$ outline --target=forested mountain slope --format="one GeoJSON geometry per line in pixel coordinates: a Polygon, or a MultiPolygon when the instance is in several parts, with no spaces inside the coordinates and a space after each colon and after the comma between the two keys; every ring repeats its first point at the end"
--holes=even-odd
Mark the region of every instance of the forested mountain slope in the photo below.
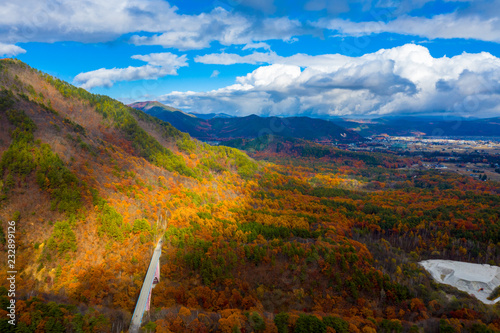
{"type": "MultiPolygon", "coordinates": [[[[133,308],[148,260],[149,249],[163,229],[156,223],[158,219],[175,219],[177,215],[186,215],[185,208],[196,202],[200,204],[214,204],[220,200],[238,197],[242,191],[236,185],[257,170],[257,164],[242,153],[232,148],[214,147],[195,141],[169,124],[126,106],[108,97],[91,94],[29,67],[24,63],[13,60],[1,60],[0,65],[0,217],[2,224],[0,242],[5,245],[8,220],[16,220],[18,249],[16,267],[19,272],[17,283],[19,300],[30,296],[47,294],[46,300],[58,299],[123,311],[128,315],[133,308]]],[[[0,258],[3,268],[7,261],[7,254],[0,258]]],[[[120,325],[129,325],[125,318],[120,325]]],[[[2,278],[7,270],[1,270],[2,278]]]]}
{"type": "Polygon", "coordinates": [[[151,115],[168,122],[180,130],[188,133],[195,138],[206,140],[224,141],[237,138],[252,139],[271,134],[286,137],[305,139],[318,142],[330,143],[335,142],[356,142],[365,140],[360,135],[337,125],[330,121],[306,117],[262,117],[255,115],[240,117],[205,117],[188,114],[157,102],[140,102],[129,105],[151,115]]]}

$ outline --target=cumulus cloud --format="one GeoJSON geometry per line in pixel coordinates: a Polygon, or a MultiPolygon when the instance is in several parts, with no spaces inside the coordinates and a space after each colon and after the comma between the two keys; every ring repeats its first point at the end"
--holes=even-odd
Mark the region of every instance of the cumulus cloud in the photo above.
{"type": "Polygon", "coordinates": [[[214,70],[210,76],[210,78],[215,78],[219,76],[220,72],[221,71],[215,70],[214,70]]]}
{"type": "Polygon", "coordinates": [[[17,41],[26,42],[30,41],[49,42],[62,41],[99,42],[112,40],[125,33],[136,31],[162,31],[162,23],[177,16],[175,7],[171,7],[167,2],[159,0],[142,1],[138,0],[116,0],[100,1],[96,0],[80,1],[76,0],[60,1],[48,1],[26,0],[21,2],[13,0],[3,0],[0,15],[0,40],[10,42],[17,41]]]}
{"type": "Polygon", "coordinates": [[[12,44],[8,44],[0,43],[0,56],[5,56],[9,57],[14,56],[20,54],[26,53],[26,50],[18,46],[12,44]]]}
{"type": "MultiPolygon", "coordinates": [[[[432,0],[393,1],[389,0],[316,0],[304,1],[303,8],[312,11],[325,10],[332,15],[317,22],[303,22],[284,16],[248,15],[242,8],[256,8],[268,14],[274,12],[276,8],[271,1],[258,0],[244,1],[220,1],[234,6],[230,11],[221,7],[199,14],[180,14],[178,8],[163,0],[86,0],[49,1],[27,0],[3,0],[0,15],[0,42],[10,44],[21,42],[55,42],[59,41],[100,42],[112,41],[125,34],[131,34],[131,42],[138,45],[156,45],[183,50],[208,48],[214,41],[224,45],[246,45],[245,49],[262,48],[269,50],[264,41],[275,40],[294,41],[296,36],[313,33],[319,36],[325,28],[334,31],[341,35],[364,35],[383,32],[390,32],[436,38],[471,38],[490,41],[500,41],[500,7],[498,1],[470,1],[467,6],[457,5],[454,11],[431,17],[421,17],[407,16],[432,0]],[[348,12],[353,8],[363,13],[362,17],[372,17],[369,22],[357,22],[338,18],[338,13],[348,12]]],[[[279,6],[286,12],[288,6],[279,6]]]]}
{"type": "MultiPolygon", "coordinates": [[[[239,44],[247,44],[272,39],[288,40],[298,33],[300,22],[284,18],[264,18],[250,17],[234,11],[228,11],[219,7],[210,12],[193,15],[179,14],[177,8],[162,0],[113,0],[103,1],[95,0],[81,1],[77,0],[59,1],[48,1],[26,0],[21,2],[13,0],[3,0],[0,15],[0,42],[11,43],[36,41],[41,42],[72,41],[85,42],[106,42],[128,33],[137,33],[131,39],[132,43],[144,45],[161,45],[168,48],[187,49],[198,49],[208,47],[212,41],[217,41],[224,45],[239,44]],[[144,35],[136,32],[146,32],[150,34],[144,35]]],[[[269,2],[254,1],[255,6],[260,6],[269,2]]]]}
{"type": "MultiPolygon", "coordinates": [[[[411,113],[451,112],[461,115],[498,115],[500,111],[500,59],[488,53],[469,54],[465,53],[452,57],[433,58],[427,48],[419,45],[407,44],[393,49],[385,49],[358,57],[350,57],[334,54],[315,56],[300,54],[289,57],[268,54],[268,65],[260,67],[245,76],[238,77],[233,85],[207,92],[173,92],[160,97],[162,101],[180,108],[195,110],[199,112],[224,112],[245,115],[254,113],[279,115],[302,114],[355,115],[362,116],[392,114],[402,112],[411,113]]],[[[229,60],[222,58],[218,63],[229,63],[229,60]]],[[[217,57],[202,58],[207,61],[217,57]]]]}
{"type": "Polygon", "coordinates": [[[286,18],[266,18],[258,20],[251,20],[241,14],[226,11],[225,9],[219,7],[208,13],[204,13],[194,16],[183,15],[176,18],[175,23],[171,22],[169,27],[162,33],[151,36],[133,35],[130,40],[134,45],[158,45],[168,48],[177,48],[183,50],[208,48],[212,42],[216,41],[225,46],[234,45],[255,45],[254,42],[277,39],[278,40],[290,41],[297,34],[301,34],[301,24],[299,21],[286,18]]]}
{"type": "Polygon", "coordinates": [[[395,73],[395,61],[388,59],[376,59],[372,60],[368,60],[357,66],[345,66],[333,72],[316,73],[306,82],[309,87],[320,91],[325,90],[341,89],[353,91],[356,90],[366,90],[378,96],[390,96],[400,92],[410,96],[416,92],[416,85],[410,80],[395,73]]]}
{"type": "Polygon", "coordinates": [[[164,53],[153,53],[146,55],[135,55],[131,58],[146,62],[148,64],[137,67],[130,66],[126,68],[116,68],[108,69],[102,68],[97,70],[81,73],[74,78],[74,82],[85,89],[89,89],[100,86],[111,87],[116,81],[131,81],[145,79],[157,79],[169,75],[177,75],[177,68],[188,66],[185,55],[180,56],[168,52],[164,53]]]}
{"type": "Polygon", "coordinates": [[[334,15],[315,22],[300,21],[283,16],[250,15],[244,8],[256,8],[268,14],[274,12],[276,8],[271,1],[258,0],[246,1],[220,1],[221,5],[234,3],[232,10],[226,10],[221,7],[199,14],[180,14],[178,8],[163,0],[86,0],[49,1],[27,0],[3,0],[0,15],[0,42],[8,44],[23,42],[55,42],[59,41],[100,42],[112,41],[126,34],[131,34],[130,42],[137,45],[155,45],[182,50],[207,49],[214,41],[224,45],[245,45],[244,49],[270,48],[264,41],[274,40],[295,41],[297,36],[308,34],[321,35],[324,29],[329,29],[340,35],[366,35],[374,33],[389,32],[421,36],[429,38],[471,38],[489,41],[500,41],[500,7],[497,1],[472,1],[466,6],[456,5],[456,11],[430,17],[407,16],[431,0],[394,1],[390,0],[316,0],[304,1],[304,8],[311,11],[326,10],[334,15]],[[362,11],[362,17],[372,17],[370,22],[357,22],[337,18],[339,12],[348,12],[352,7],[362,11]]]}

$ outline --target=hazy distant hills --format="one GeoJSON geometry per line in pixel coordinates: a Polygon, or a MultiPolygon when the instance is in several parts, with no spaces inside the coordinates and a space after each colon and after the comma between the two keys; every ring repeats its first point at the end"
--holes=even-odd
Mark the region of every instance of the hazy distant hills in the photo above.
{"type": "Polygon", "coordinates": [[[431,136],[500,136],[500,118],[476,119],[464,119],[456,118],[444,119],[441,117],[428,118],[422,117],[399,117],[397,118],[381,118],[369,120],[335,120],[339,125],[353,130],[363,136],[371,136],[383,134],[387,134],[393,136],[412,136],[416,135],[431,136]]]}
{"type": "Polygon", "coordinates": [[[355,142],[365,140],[362,136],[355,132],[346,129],[327,120],[304,117],[289,117],[285,118],[275,117],[261,117],[254,115],[243,117],[233,117],[223,114],[198,115],[185,113],[157,102],[142,102],[129,105],[145,112],[164,121],[168,122],[181,131],[189,133],[193,137],[203,140],[210,140],[223,141],[238,138],[254,138],[271,134],[286,137],[299,138],[319,142],[355,142]]]}
{"type": "Polygon", "coordinates": [[[372,119],[318,118],[312,118],[304,116],[296,117],[261,117],[254,115],[243,117],[236,117],[223,113],[202,114],[198,113],[187,113],[180,110],[155,101],[131,103],[131,107],[141,110],[155,117],[168,122],[181,131],[189,133],[193,137],[203,140],[227,140],[239,138],[254,138],[270,134],[285,137],[299,138],[319,142],[340,142],[344,143],[362,141],[364,137],[369,137],[384,134],[392,136],[500,136],[500,117],[484,119],[467,119],[456,117],[420,117],[416,116],[396,117],[384,117],[372,119]]]}
{"type": "Polygon", "coordinates": [[[232,118],[235,116],[228,115],[230,114],[220,113],[211,113],[207,114],[193,113],[188,113],[202,119],[221,118],[232,118]]]}

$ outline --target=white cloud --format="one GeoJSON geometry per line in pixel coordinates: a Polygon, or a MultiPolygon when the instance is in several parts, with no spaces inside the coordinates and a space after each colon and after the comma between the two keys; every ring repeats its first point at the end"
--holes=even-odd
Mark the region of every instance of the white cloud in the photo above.
{"type": "Polygon", "coordinates": [[[100,86],[111,87],[116,81],[131,81],[145,79],[157,79],[169,75],[177,75],[177,68],[188,66],[185,55],[178,56],[169,52],[164,53],[154,53],[146,55],[135,55],[131,57],[148,63],[139,67],[130,66],[126,68],[116,68],[108,69],[102,68],[97,70],[81,73],[74,78],[74,82],[78,84],[85,89],[89,89],[100,86]]]}
{"type": "MultiPolygon", "coordinates": [[[[465,53],[452,57],[433,58],[425,47],[412,44],[407,44],[400,47],[385,49],[358,57],[350,57],[333,54],[314,56],[299,54],[289,57],[267,54],[271,65],[260,67],[245,76],[238,77],[235,84],[216,90],[205,92],[175,92],[159,97],[165,103],[199,112],[224,112],[245,115],[253,113],[283,115],[298,114],[363,115],[378,115],[400,113],[452,112],[461,115],[500,115],[500,59],[488,53],[469,54],[465,53]]],[[[222,58],[219,63],[228,63],[230,57],[237,58],[233,55],[226,59],[222,58]]],[[[217,58],[215,56],[202,58],[205,61],[217,58]]]]}
{"type": "Polygon", "coordinates": [[[133,35],[130,40],[133,44],[140,45],[158,45],[168,48],[177,48],[183,50],[208,48],[212,42],[216,41],[225,46],[234,45],[252,45],[255,41],[274,40],[272,39],[288,41],[292,40],[293,36],[301,33],[301,23],[296,20],[291,20],[287,18],[266,18],[256,21],[237,13],[227,11],[219,7],[208,13],[204,13],[194,16],[178,15],[162,33],[150,36],[133,35]]]}
{"type": "Polygon", "coordinates": [[[219,76],[220,72],[218,70],[214,70],[210,76],[210,78],[215,78],[219,76]]]}
{"type": "MultiPolygon", "coordinates": [[[[359,0],[355,1],[341,0],[310,0],[303,7],[308,10],[326,10],[331,13],[348,12],[352,5],[361,10],[364,17],[371,17],[372,22],[354,22],[337,18],[321,20],[315,23],[296,20],[285,17],[271,17],[243,14],[244,10],[226,10],[220,7],[206,13],[187,15],[178,13],[178,9],[163,0],[68,0],[64,1],[14,0],[3,0],[0,15],[0,42],[8,44],[23,42],[55,42],[59,41],[102,42],[111,41],[125,34],[133,34],[131,42],[138,45],[157,45],[184,50],[207,48],[215,41],[223,45],[246,45],[245,49],[260,48],[269,49],[263,41],[274,40],[294,41],[297,36],[312,33],[318,36],[325,27],[345,35],[365,35],[373,33],[390,32],[423,36],[430,38],[471,38],[490,41],[500,41],[500,10],[499,1],[470,1],[467,6],[458,6],[454,12],[435,16],[430,18],[407,16],[412,10],[423,7],[429,0],[396,1],[388,0],[359,0]],[[310,23],[316,28],[309,27],[310,23]]],[[[237,0],[234,8],[251,7],[270,13],[276,9],[272,2],[261,0],[242,1],[237,0]]]]}
{"type": "Polygon", "coordinates": [[[125,34],[131,34],[130,42],[139,45],[155,45],[182,50],[201,49],[209,47],[215,41],[225,46],[234,45],[245,45],[244,50],[262,48],[269,51],[269,45],[263,41],[278,40],[293,42],[298,35],[311,34],[319,36],[325,28],[336,31],[341,35],[368,35],[373,33],[390,32],[436,38],[470,38],[489,41],[500,41],[500,7],[497,1],[472,1],[466,6],[458,6],[455,12],[429,18],[406,16],[414,10],[421,7],[431,0],[396,1],[388,0],[359,0],[355,1],[339,0],[311,0],[303,6],[309,10],[326,10],[331,13],[348,12],[351,5],[363,11],[363,17],[372,17],[372,22],[354,22],[337,18],[321,20],[317,22],[303,22],[285,17],[269,17],[244,14],[240,7],[253,7],[270,14],[276,9],[272,2],[262,0],[236,1],[235,10],[227,10],[219,7],[209,12],[189,15],[179,14],[178,9],[163,0],[68,0],[64,1],[14,0],[3,0],[0,15],[0,42],[8,44],[23,42],[55,42],[59,41],[100,42],[112,41],[125,34]]]}
{"type": "Polygon", "coordinates": [[[140,60],[146,62],[150,65],[164,68],[166,67],[170,68],[175,69],[182,67],[187,66],[186,57],[185,55],[179,56],[175,54],[168,52],[162,53],[153,53],[145,55],[134,55],[130,58],[140,60]]]}
{"type": "MultiPolygon", "coordinates": [[[[0,42],[12,44],[19,42],[54,42],[59,41],[102,42],[111,41],[124,34],[137,33],[130,39],[134,44],[159,45],[169,48],[186,49],[198,49],[208,47],[214,40],[224,45],[245,44],[272,39],[288,40],[298,33],[301,23],[285,18],[260,18],[244,16],[235,11],[228,11],[219,7],[210,12],[193,15],[178,14],[177,8],[162,0],[86,0],[49,1],[27,0],[22,1],[12,0],[3,0],[0,15],[0,42]],[[146,36],[136,32],[154,33],[146,36]]],[[[255,1],[254,6],[263,6],[264,2],[255,1]]]]}
{"type": "Polygon", "coordinates": [[[500,20],[496,17],[487,17],[476,15],[459,16],[457,13],[436,15],[431,18],[406,16],[402,16],[386,23],[381,21],[353,22],[348,20],[338,19],[324,19],[314,24],[318,27],[325,28],[335,31],[340,35],[361,36],[386,32],[424,37],[431,39],[442,38],[460,38],[499,42],[500,40],[500,20]]]}
{"type": "Polygon", "coordinates": [[[246,86],[251,86],[263,90],[271,89],[274,90],[281,90],[289,88],[292,82],[301,76],[301,71],[299,67],[289,65],[278,64],[274,65],[261,67],[246,75],[247,76],[237,77],[237,83],[245,87],[246,86]]]}
{"type": "Polygon", "coordinates": [[[300,53],[287,57],[278,56],[275,52],[271,51],[266,53],[258,52],[254,52],[248,55],[241,56],[241,55],[233,53],[214,53],[201,56],[196,56],[194,60],[197,62],[207,64],[225,65],[242,64],[260,64],[264,63],[271,64],[284,64],[295,65],[301,67],[333,67],[337,68],[348,60],[352,60],[357,58],[350,58],[346,56],[338,54],[327,54],[314,56],[300,53]]]}
{"type": "Polygon", "coordinates": [[[14,56],[20,54],[26,53],[26,50],[18,46],[12,44],[8,44],[0,43],[0,56],[8,56],[6,57],[14,56]]]}
{"type": "Polygon", "coordinates": [[[242,48],[243,50],[252,49],[261,49],[270,50],[270,45],[266,43],[262,42],[257,42],[259,43],[251,43],[247,44],[242,48]]]}
{"type": "Polygon", "coordinates": [[[136,31],[161,31],[163,23],[178,16],[175,12],[176,8],[170,6],[167,2],[159,0],[142,1],[138,0],[111,0],[105,1],[93,0],[81,1],[77,0],[57,1],[22,0],[22,2],[14,0],[3,0],[0,15],[0,40],[12,42],[17,41],[39,41],[44,42],[67,41],[96,42],[112,40],[125,33],[136,31]]]}
{"type": "Polygon", "coordinates": [[[201,56],[196,56],[195,61],[200,63],[207,64],[232,65],[244,63],[251,64],[272,63],[276,61],[273,61],[279,58],[274,52],[265,53],[255,52],[251,54],[243,56],[237,54],[229,53],[209,54],[201,56]]]}

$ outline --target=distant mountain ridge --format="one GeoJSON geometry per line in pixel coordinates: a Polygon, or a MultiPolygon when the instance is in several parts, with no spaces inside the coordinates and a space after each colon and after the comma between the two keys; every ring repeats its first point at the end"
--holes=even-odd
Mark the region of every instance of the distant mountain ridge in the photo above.
{"type": "Polygon", "coordinates": [[[173,113],[178,112],[188,116],[195,116],[188,113],[186,113],[179,109],[174,108],[170,106],[168,106],[156,101],[153,101],[149,102],[137,102],[127,105],[131,107],[151,114],[159,112],[164,112],[168,111],[173,113]]]}
{"type": "Polygon", "coordinates": [[[391,136],[483,136],[500,136],[500,117],[481,119],[466,119],[457,117],[451,118],[436,117],[432,118],[426,117],[387,117],[368,120],[352,120],[344,119],[335,121],[340,125],[355,131],[363,136],[373,136],[383,134],[387,134],[391,136]]]}
{"type": "Polygon", "coordinates": [[[224,141],[239,138],[255,138],[271,134],[286,137],[297,138],[325,143],[340,142],[345,143],[363,141],[363,137],[357,133],[337,125],[331,121],[306,117],[263,117],[252,115],[244,117],[216,116],[208,118],[185,113],[157,102],[141,102],[130,104],[130,106],[145,112],[164,121],[168,122],[181,131],[188,133],[192,136],[201,140],[224,141]]]}
{"type": "Polygon", "coordinates": [[[214,113],[204,114],[189,112],[189,114],[191,114],[199,118],[203,119],[222,118],[234,118],[234,116],[228,114],[222,113],[214,113]]]}

